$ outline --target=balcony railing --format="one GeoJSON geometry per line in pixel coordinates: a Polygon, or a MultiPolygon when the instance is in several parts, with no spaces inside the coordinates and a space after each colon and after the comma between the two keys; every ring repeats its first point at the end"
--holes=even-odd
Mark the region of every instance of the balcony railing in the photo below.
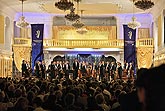
{"type": "Polygon", "coordinates": [[[27,46],[31,46],[31,39],[23,38],[14,38],[13,43],[13,45],[17,46],[21,46],[19,45],[24,46],[22,45],[27,46]]]}
{"type": "MultiPolygon", "coordinates": [[[[62,40],[58,39],[60,40],[52,39],[44,39],[43,44],[45,48],[54,48],[52,47],[65,48],[63,47],[68,48],[123,48],[124,46],[124,40],[120,39],[106,40],[62,40]]],[[[136,46],[139,47],[153,47],[154,45],[153,38],[148,38],[144,39],[138,39],[136,43],[136,46]]],[[[27,46],[31,46],[31,39],[21,38],[15,38],[14,41],[13,45],[16,46],[23,46],[21,45],[27,46]]]]}
{"type": "Polygon", "coordinates": [[[154,42],[153,38],[144,38],[142,39],[138,39],[136,44],[137,48],[138,46],[143,47],[153,47],[154,46],[154,42]]]}
{"type": "Polygon", "coordinates": [[[98,48],[105,47],[105,48],[109,47],[116,48],[116,47],[118,48],[122,48],[123,46],[123,40],[44,40],[44,47],[60,47],[73,48],[77,47],[78,48],[98,48]]]}

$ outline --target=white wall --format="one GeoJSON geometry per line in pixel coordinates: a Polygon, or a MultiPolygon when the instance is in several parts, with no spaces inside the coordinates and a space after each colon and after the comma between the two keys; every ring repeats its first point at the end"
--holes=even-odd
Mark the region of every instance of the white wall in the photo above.
{"type": "MultiPolygon", "coordinates": [[[[24,13],[25,18],[28,23],[31,24],[44,24],[44,39],[51,39],[52,37],[52,29],[53,19],[51,14],[36,13],[24,13]]],[[[18,13],[15,15],[15,19],[13,20],[18,21],[21,15],[22,14],[18,13]]],[[[28,33],[28,37],[31,37],[31,28],[29,25],[28,33]]]]}
{"type": "MultiPolygon", "coordinates": [[[[124,38],[123,35],[124,37],[123,30],[123,25],[125,25],[129,23],[131,20],[132,22],[132,17],[133,15],[131,14],[119,14],[121,15],[116,15],[117,19],[117,38],[119,39],[123,39],[124,38]]],[[[141,27],[138,28],[141,28],[149,28],[151,32],[152,26],[153,18],[151,14],[134,14],[135,17],[138,18],[136,20],[141,23],[141,27]]],[[[138,31],[138,30],[137,28],[137,33],[138,31]]],[[[151,36],[152,38],[152,35],[151,36]]]]}

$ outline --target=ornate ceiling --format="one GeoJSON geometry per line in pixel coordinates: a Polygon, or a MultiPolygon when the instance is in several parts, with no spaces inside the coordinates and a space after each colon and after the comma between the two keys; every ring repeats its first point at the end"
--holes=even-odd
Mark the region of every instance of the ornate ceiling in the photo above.
{"type": "MultiPolygon", "coordinates": [[[[84,16],[85,14],[90,15],[103,15],[121,13],[132,13],[133,11],[133,9],[132,0],[82,0],[82,2],[80,2],[80,6],[79,9],[81,10],[85,10],[84,12],[84,16]]],[[[26,0],[24,3],[24,12],[36,12],[43,13],[60,14],[66,14],[67,12],[62,11],[56,8],[55,7],[54,5],[57,0],[26,0]]],[[[9,8],[13,8],[11,9],[15,12],[21,12],[21,2],[18,0],[0,0],[1,4],[1,8],[0,9],[9,8]]],[[[134,8],[134,12],[139,13],[148,13],[153,11],[153,9],[150,9],[145,11],[138,9],[135,6],[134,8]]],[[[156,4],[162,4],[158,2],[162,1],[163,0],[152,0],[155,4],[156,5],[152,8],[157,7],[159,7],[160,6],[156,4]]]]}

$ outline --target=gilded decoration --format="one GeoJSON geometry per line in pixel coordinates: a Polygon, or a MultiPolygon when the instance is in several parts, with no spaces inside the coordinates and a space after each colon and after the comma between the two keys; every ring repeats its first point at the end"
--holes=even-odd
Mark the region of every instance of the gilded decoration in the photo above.
{"type": "Polygon", "coordinates": [[[75,28],[71,26],[53,26],[53,35],[54,37],[52,38],[57,39],[68,39],[66,40],[71,39],[71,40],[76,39],[82,39],[82,38],[86,40],[93,39],[93,40],[96,39],[115,39],[117,38],[116,34],[117,36],[116,31],[116,26],[85,26],[85,27],[88,31],[87,33],[83,34],[81,34],[77,33],[75,28]]]}
{"type": "Polygon", "coordinates": [[[138,31],[138,38],[141,38],[139,39],[144,38],[149,38],[150,36],[149,28],[139,28],[138,31]]]}
{"type": "Polygon", "coordinates": [[[14,61],[18,70],[21,72],[21,68],[22,60],[30,61],[30,57],[31,47],[27,47],[21,46],[22,47],[18,46],[13,46],[14,57],[14,61]]]}
{"type": "Polygon", "coordinates": [[[138,68],[150,68],[153,62],[153,48],[147,47],[138,47],[137,50],[137,60],[138,68]]]}
{"type": "Polygon", "coordinates": [[[12,72],[12,53],[11,52],[7,50],[8,51],[4,50],[2,51],[1,49],[0,54],[0,77],[11,77],[12,75],[11,76],[12,72]]]}

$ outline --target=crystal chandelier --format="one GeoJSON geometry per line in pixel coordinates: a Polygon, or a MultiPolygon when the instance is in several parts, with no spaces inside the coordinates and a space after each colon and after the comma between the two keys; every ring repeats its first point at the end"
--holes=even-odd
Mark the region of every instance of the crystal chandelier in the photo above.
{"type": "Polygon", "coordinates": [[[68,10],[75,5],[71,2],[67,0],[60,0],[60,1],[55,3],[55,7],[56,7],[61,10],[65,10],[64,11],[68,10]]]}
{"type": "Polygon", "coordinates": [[[81,21],[82,15],[84,10],[81,10],[81,15],[80,19],[78,19],[71,25],[77,29],[82,28],[84,26],[85,26],[83,22],[81,21]]]}
{"type": "Polygon", "coordinates": [[[75,31],[80,34],[84,34],[88,32],[88,30],[84,27],[82,28],[80,28],[75,31]]]}
{"type": "Polygon", "coordinates": [[[129,28],[134,29],[135,29],[141,26],[141,24],[140,23],[136,21],[136,17],[133,16],[132,19],[132,21],[127,24],[129,28]]]}
{"type": "Polygon", "coordinates": [[[136,17],[134,15],[134,0],[133,1],[132,7],[133,9],[133,13],[132,20],[127,24],[129,28],[134,29],[135,29],[141,26],[141,24],[140,23],[136,21],[136,17]]]}
{"type": "Polygon", "coordinates": [[[70,10],[70,14],[65,15],[65,18],[70,21],[75,21],[81,17],[77,14],[75,14],[74,10],[75,12],[75,8],[71,7],[70,10]]]}
{"type": "Polygon", "coordinates": [[[16,26],[20,28],[25,28],[29,26],[29,23],[25,21],[25,17],[23,16],[21,16],[19,21],[16,22],[16,26]]]}
{"type": "Polygon", "coordinates": [[[77,29],[82,28],[84,26],[84,22],[83,24],[79,19],[77,20],[71,25],[77,29]]]}
{"type": "Polygon", "coordinates": [[[154,6],[154,2],[153,2],[150,0],[138,0],[140,1],[136,1],[135,4],[136,7],[143,10],[146,10],[153,7],[154,6]]]}
{"type": "Polygon", "coordinates": [[[16,26],[20,28],[27,28],[29,25],[29,23],[25,21],[25,17],[23,15],[23,2],[27,0],[20,0],[22,3],[22,14],[20,18],[19,17],[19,21],[16,22],[16,26]]]}

